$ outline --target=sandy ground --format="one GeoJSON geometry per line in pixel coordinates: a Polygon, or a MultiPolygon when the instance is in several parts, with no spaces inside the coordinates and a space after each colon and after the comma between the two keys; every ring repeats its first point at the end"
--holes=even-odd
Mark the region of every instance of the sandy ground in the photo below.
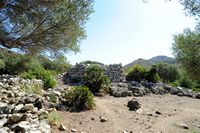
{"type": "MultiPolygon", "coordinates": [[[[59,112],[62,118],[59,122],[66,126],[68,130],[62,132],[70,133],[72,129],[77,129],[79,133],[83,132],[88,133],[121,133],[124,131],[136,133],[196,133],[197,131],[200,133],[200,99],[194,99],[185,97],[181,97],[170,95],[163,95],[165,96],[157,95],[151,95],[147,96],[136,98],[141,102],[143,114],[140,114],[134,111],[128,111],[127,104],[129,100],[134,97],[116,98],[111,96],[99,97],[95,97],[96,105],[96,109],[89,111],[82,112],[78,113],[64,112],[59,112]],[[181,121],[189,126],[189,129],[184,129],[181,127],[177,126],[177,123],[180,123],[181,121]],[[108,119],[108,121],[104,122],[100,122],[100,115],[108,119]],[[158,111],[162,114],[159,115],[154,112],[158,111]]],[[[52,133],[61,133],[56,126],[52,128],[52,133]]]]}

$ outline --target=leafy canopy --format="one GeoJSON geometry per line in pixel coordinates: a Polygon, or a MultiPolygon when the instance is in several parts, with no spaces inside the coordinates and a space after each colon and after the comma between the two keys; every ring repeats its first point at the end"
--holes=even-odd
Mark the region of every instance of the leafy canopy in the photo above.
{"type": "Polygon", "coordinates": [[[178,61],[182,64],[182,66],[190,77],[191,79],[200,81],[200,18],[200,1],[198,0],[181,0],[181,5],[182,3],[184,7],[187,14],[188,14],[195,17],[197,21],[197,25],[194,31],[192,31],[189,29],[185,29],[182,34],[178,34],[174,36],[174,40],[173,47],[172,46],[173,53],[178,61]]]}
{"type": "Polygon", "coordinates": [[[174,38],[173,48],[173,52],[176,58],[182,65],[182,66],[186,71],[191,78],[195,80],[200,80],[200,33],[196,31],[192,31],[188,29],[187,29],[181,34],[175,35],[174,38]]]}
{"type": "Polygon", "coordinates": [[[93,0],[47,0],[49,1],[38,0],[34,1],[30,0],[1,0],[0,3],[0,46],[10,49],[12,48],[16,48],[27,53],[40,53],[48,51],[52,53],[73,51],[76,52],[79,50],[79,42],[86,37],[85,33],[84,26],[89,16],[93,11],[92,7],[93,5],[93,0]]]}

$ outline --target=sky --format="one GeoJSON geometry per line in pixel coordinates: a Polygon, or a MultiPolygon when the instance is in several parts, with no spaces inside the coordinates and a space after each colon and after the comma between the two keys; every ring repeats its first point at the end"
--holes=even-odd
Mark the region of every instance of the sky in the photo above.
{"type": "Polygon", "coordinates": [[[171,2],[166,2],[166,0],[148,0],[147,3],[142,0],[94,0],[94,13],[90,15],[90,18],[87,23],[85,28],[86,30],[87,38],[81,41],[80,46],[81,52],[76,54],[70,53],[66,55],[70,63],[73,64],[83,61],[89,60],[93,61],[97,61],[105,64],[109,64],[122,63],[123,66],[139,58],[148,59],[155,56],[160,55],[165,55],[171,57],[173,57],[171,49],[173,41],[173,35],[177,34],[182,32],[184,28],[189,28],[193,29],[196,23],[194,18],[185,15],[182,5],[176,0],[171,0],[171,2]]]}

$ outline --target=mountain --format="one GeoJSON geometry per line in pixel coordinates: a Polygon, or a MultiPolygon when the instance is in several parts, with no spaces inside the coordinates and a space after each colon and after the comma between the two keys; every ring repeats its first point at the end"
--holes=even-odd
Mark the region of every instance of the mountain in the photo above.
{"type": "Polygon", "coordinates": [[[161,55],[163,56],[158,56],[151,58],[147,60],[140,58],[136,60],[135,60],[132,62],[124,66],[126,68],[130,67],[137,64],[145,67],[148,68],[155,64],[161,63],[176,64],[176,62],[175,58],[173,58],[165,56],[161,55]]]}

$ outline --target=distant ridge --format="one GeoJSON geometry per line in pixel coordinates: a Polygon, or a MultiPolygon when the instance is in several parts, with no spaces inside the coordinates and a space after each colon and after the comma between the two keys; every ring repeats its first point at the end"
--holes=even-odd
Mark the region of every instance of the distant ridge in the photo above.
{"type": "Polygon", "coordinates": [[[158,55],[160,56],[156,56],[151,58],[147,60],[140,58],[136,60],[135,60],[132,62],[124,66],[126,68],[130,67],[137,64],[148,68],[155,64],[161,63],[176,64],[176,62],[175,58],[169,57],[162,55],[158,55]]]}

